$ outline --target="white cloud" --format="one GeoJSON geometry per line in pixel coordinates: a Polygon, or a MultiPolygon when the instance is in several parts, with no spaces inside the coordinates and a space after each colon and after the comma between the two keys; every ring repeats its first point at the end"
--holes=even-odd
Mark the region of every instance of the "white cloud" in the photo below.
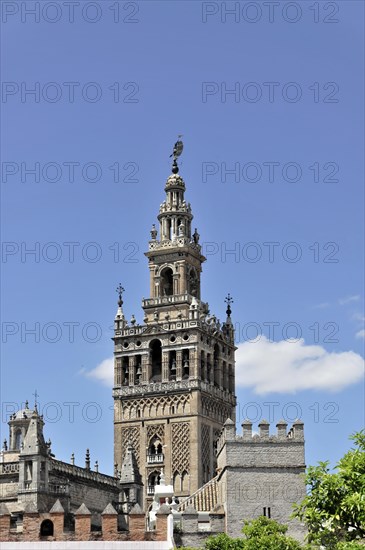
{"type": "Polygon", "coordinates": [[[313,306],[313,309],[324,309],[329,307],[330,305],[330,303],[328,302],[324,302],[313,306]]]}
{"type": "Polygon", "coordinates": [[[341,305],[345,305],[352,302],[356,302],[360,300],[360,295],[352,295],[344,298],[339,299],[339,304],[341,305]]]}
{"type": "Polygon", "coordinates": [[[362,329],[356,333],[355,336],[356,338],[361,339],[365,339],[365,329],[362,329]]]}
{"type": "Polygon", "coordinates": [[[262,337],[258,342],[245,342],[239,345],[236,355],[236,385],[242,387],[251,387],[257,394],[280,393],[293,393],[304,390],[338,391],[362,379],[364,372],[364,359],[358,354],[352,351],[340,352],[329,352],[319,345],[306,345],[303,339],[296,341],[285,340],[277,342],[269,341],[266,337],[262,337]]]}
{"type": "MultiPolygon", "coordinates": [[[[280,393],[293,393],[304,390],[338,391],[362,379],[364,372],[364,360],[360,355],[352,351],[342,352],[328,352],[320,345],[306,345],[303,339],[296,341],[285,340],[277,342],[273,342],[262,336],[259,341],[239,344],[236,356],[236,383],[238,387],[251,387],[257,394],[280,393]]],[[[82,372],[86,376],[94,379],[109,387],[113,387],[113,369],[114,361],[111,357],[104,360],[90,371],[82,372]]]]}
{"type": "Polygon", "coordinates": [[[84,372],[86,376],[90,377],[102,382],[104,385],[112,387],[113,385],[113,380],[114,376],[113,371],[114,365],[114,361],[113,357],[104,360],[92,370],[84,372]]]}

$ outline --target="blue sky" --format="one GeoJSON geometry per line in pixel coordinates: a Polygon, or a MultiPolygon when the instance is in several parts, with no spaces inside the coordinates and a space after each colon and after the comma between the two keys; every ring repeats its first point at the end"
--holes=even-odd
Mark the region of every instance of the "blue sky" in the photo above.
{"type": "Polygon", "coordinates": [[[120,280],[126,290],[124,312],[142,322],[141,298],[149,295],[149,275],[144,252],[164,194],[163,186],[170,173],[170,152],[178,134],[183,134],[184,148],[180,168],[207,258],[202,277],[202,297],[221,320],[225,317],[224,299],[229,291],[234,297],[233,316],[237,331],[237,371],[238,424],[248,415],[256,424],[262,416],[273,424],[283,416],[289,423],[299,414],[305,422],[307,464],[329,459],[333,465],[350,446],[347,436],[364,425],[363,349],[364,345],[363,231],[364,129],[363,95],[364,7],[362,2],[282,2],[274,8],[263,2],[227,2],[225,7],[237,9],[230,16],[221,2],[175,1],[103,2],[77,2],[72,9],[64,2],[3,2],[2,9],[2,310],[2,363],[1,376],[3,437],[7,435],[6,415],[37,391],[55,454],[66,461],[74,451],[77,464],[82,464],[87,446],[102,471],[113,472],[112,398],[109,377],[112,352],[111,329],[116,309],[116,287],[120,280]]]}

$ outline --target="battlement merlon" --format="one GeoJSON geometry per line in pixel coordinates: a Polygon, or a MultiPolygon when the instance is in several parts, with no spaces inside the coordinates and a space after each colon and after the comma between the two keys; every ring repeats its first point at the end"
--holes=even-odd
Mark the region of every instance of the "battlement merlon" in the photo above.
{"type": "Polygon", "coordinates": [[[287,423],[281,419],[276,425],[276,435],[270,435],[270,424],[265,420],[259,421],[259,434],[252,434],[252,422],[245,420],[242,424],[242,435],[237,435],[235,424],[229,418],[225,423],[217,445],[218,468],[232,467],[245,468],[265,468],[269,467],[284,468],[305,468],[304,447],[304,423],[297,419],[287,433],[287,423]]]}

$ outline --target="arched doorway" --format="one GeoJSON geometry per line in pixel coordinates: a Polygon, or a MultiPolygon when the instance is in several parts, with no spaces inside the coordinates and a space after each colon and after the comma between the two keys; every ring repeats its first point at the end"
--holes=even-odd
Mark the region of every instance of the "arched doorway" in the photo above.
{"type": "Polygon", "coordinates": [[[41,523],[40,530],[40,536],[43,537],[49,537],[54,535],[54,526],[52,521],[48,519],[46,519],[41,523]]]}

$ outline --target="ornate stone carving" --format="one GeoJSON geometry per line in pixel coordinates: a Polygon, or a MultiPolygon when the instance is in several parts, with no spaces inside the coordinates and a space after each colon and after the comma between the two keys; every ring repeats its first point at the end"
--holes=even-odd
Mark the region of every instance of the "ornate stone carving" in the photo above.
{"type": "Polygon", "coordinates": [[[168,417],[172,415],[182,415],[190,412],[190,394],[176,394],[178,395],[173,395],[150,397],[139,399],[128,400],[127,402],[123,402],[122,415],[122,420],[128,420],[164,417],[168,417]]]}
{"type": "Polygon", "coordinates": [[[185,471],[190,474],[190,424],[187,422],[171,423],[172,435],[172,472],[178,472],[181,474],[185,471]]]}
{"type": "Polygon", "coordinates": [[[149,442],[152,438],[156,436],[161,442],[163,445],[165,442],[165,428],[164,424],[160,424],[156,425],[151,425],[147,426],[147,442],[149,442]]]}
{"type": "Polygon", "coordinates": [[[210,468],[211,455],[210,432],[210,426],[203,424],[202,425],[201,445],[202,451],[202,462],[203,466],[208,466],[206,467],[210,468]]]}
{"type": "Polygon", "coordinates": [[[127,445],[130,444],[133,448],[138,465],[140,465],[140,428],[136,426],[132,427],[121,428],[121,458],[123,462],[125,454],[127,445]]]}

